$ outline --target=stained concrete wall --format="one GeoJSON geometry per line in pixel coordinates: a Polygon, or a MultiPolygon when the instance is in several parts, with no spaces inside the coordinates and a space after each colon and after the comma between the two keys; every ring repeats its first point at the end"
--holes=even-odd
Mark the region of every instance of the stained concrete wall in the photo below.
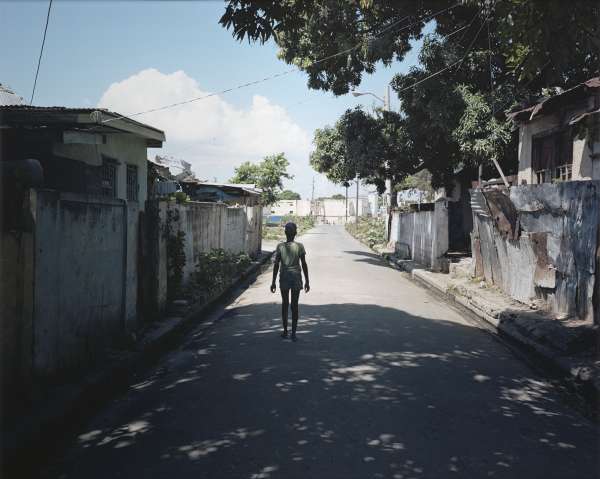
{"type": "Polygon", "coordinates": [[[442,200],[435,203],[434,211],[402,212],[397,210],[392,212],[392,221],[390,229],[390,241],[394,244],[397,255],[405,259],[413,260],[435,271],[445,270],[444,256],[448,250],[449,239],[448,228],[448,210],[447,203],[442,200]]]}
{"type": "Polygon", "coordinates": [[[134,203],[46,190],[38,190],[35,194],[35,253],[33,332],[34,343],[33,366],[36,374],[50,375],[63,370],[77,368],[93,359],[116,338],[135,328],[137,301],[138,208],[134,203]]]}
{"type": "Polygon", "coordinates": [[[507,294],[520,301],[540,300],[550,311],[561,317],[574,317],[592,321],[594,316],[594,300],[597,308],[598,274],[598,264],[600,212],[600,181],[574,181],[561,183],[512,187],[504,206],[491,196],[478,190],[472,191],[474,206],[474,227],[472,243],[476,275],[499,287],[507,294]]]}
{"type": "MultiPolygon", "coordinates": [[[[254,206],[239,206],[229,207],[223,203],[201,202],[190,202],[179,204],[172,202],[162,202],[166,209],[165,217],[162,221],[162,229],[169,220],[173,232],[180,231],[184,232],[184,251],[186,260],[183,270],[183,283],[189,282],[194,272],[201,253],[208,252],[213,249],[223,249],[229,252],[236,253],[244,252],[253,257],[259,255],[262,247],[261,229],[262,207],[258,205],[254,206]]],[[[166,256],[158,260],[166,264],[166,256]]]]}

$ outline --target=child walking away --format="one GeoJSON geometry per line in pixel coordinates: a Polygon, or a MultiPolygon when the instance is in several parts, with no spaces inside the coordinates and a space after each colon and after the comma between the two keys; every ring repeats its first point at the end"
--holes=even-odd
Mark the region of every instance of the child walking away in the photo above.
{"type": "Polygon", "coordinates": [[[302,279],[301,266],[304,273],[305,282],[304,289],[307,294],[310,290],[309,278],[305,255],[306,255],[304,246],[300,243],[294,241],[297,231],[296,223],[289,223],[285,224],[285,232],[287,241],[278,245],[276,250],[272,284],[270,288],[272,293],[276,293],[276,280],[278,272],[280,271],[280,287],[282,299],[282,314],[283,330],[281,337],[288,338],[288,313],[291,294],[292,324],[292,331],[291,338],[294,342],[297,341],[296,333],[299,314],[299,308],[298,304],[300,292],[303,288],[302,279]]]}

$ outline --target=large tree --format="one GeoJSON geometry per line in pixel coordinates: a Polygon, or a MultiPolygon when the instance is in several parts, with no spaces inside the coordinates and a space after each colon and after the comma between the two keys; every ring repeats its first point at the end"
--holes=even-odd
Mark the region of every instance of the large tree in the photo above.
{"type": "Polygon", "coordinates": [[[283,189],[283,179],[292,179],[293,175],[289,174],[287,170],[289,163],[283,152],[275,155],[266,156],[263,161],[257,164],[249,162],[245,162],[235,169],[235,173],[229,182],[239,184],[253,184],[262,189],[262,201],[264,205],[270,205],[276,202],[280,193],[283,189]]]}
{"type": "Polygon", "coordinates": [[[311,166],[317,171],[323,173],[334,183],[342,185],[357,177],[366,183],[375,185],[381,193],[385,190],[385,179],[390,179],[395,183],[416,172],[422,167],[418,158],[410,152],[412,143],[404,127],[404,121],[397,112],[378,111],[373,116],[358,107],[346,111],[334,126],[316,130],[314,140],[315,148],[310,157],[311,166]]]}
{"type": "Polygon", "coordinates": [[[600,2],[592,0],[464,0],[456,2],[452,0],[229,0],[220,24],[231,30],[236,39],[263,42],[273,39],[279,48],[278,56],[286,62],[297,66],[308,74],[308,87],[332,91],[341,95],[360,84],[363,74],[373,73],[379,61],[387,66],[395,61],[402,61],[411,47],[411,40],[420,39],[425,25],[435,19],[435,31],[441,35],[448,35],[465,26],[463,33],[451,35],[448,39],[454,46],[461,48],[469,44],[477,29],[487,21],[484,33],[472,46],[474,52],[485,51],[492,46],[494,64],[501,70],[536,91],[547,85],[565,86],[584,80],[597,72],[600,64],[600,2]]]}

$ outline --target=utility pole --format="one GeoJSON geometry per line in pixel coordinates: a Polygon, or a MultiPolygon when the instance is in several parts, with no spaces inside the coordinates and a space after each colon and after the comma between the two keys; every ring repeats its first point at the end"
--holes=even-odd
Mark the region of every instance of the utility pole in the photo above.
{"type": "Polygon", "coordinates": [[[355,224],[355,228],[358,228],[359,214],[359,209],[358,205],[359,199],[359,178],[357,174],[356,181],[356,196],[355,215],[356,219],[355,224]]]}
{"type": "Polygon", "coordinates": [[[348,222],[348,193],[349,183],[347,182],[344,183],[345,189],[345,194],[346,192],[345,199],[345,224],[349,223],[348,222]]]}

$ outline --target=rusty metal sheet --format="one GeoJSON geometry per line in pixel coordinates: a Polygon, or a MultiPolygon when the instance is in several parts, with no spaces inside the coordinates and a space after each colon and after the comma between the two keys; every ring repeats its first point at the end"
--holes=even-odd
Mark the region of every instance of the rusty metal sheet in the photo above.
{"type": "Polygon", "coordinates": [[[483,194],[487,203],[493,220],[501,236],[505,239],[518,239],[519,235],[519,221],[517,209],[508,196],[499,190],[484,191],[483,194]]]}
{"type": "Polygon", "coordinates": [[[556,270],[554,266],[551,262],[548,253],[548,233],[544,232],[538,232],[534,233],[529,233],[531,244],[533,250],[536,258],[536,267],[534,275],[534,284],[539,287],[550,289],[554,289],[556,286],[556,270]]]}

